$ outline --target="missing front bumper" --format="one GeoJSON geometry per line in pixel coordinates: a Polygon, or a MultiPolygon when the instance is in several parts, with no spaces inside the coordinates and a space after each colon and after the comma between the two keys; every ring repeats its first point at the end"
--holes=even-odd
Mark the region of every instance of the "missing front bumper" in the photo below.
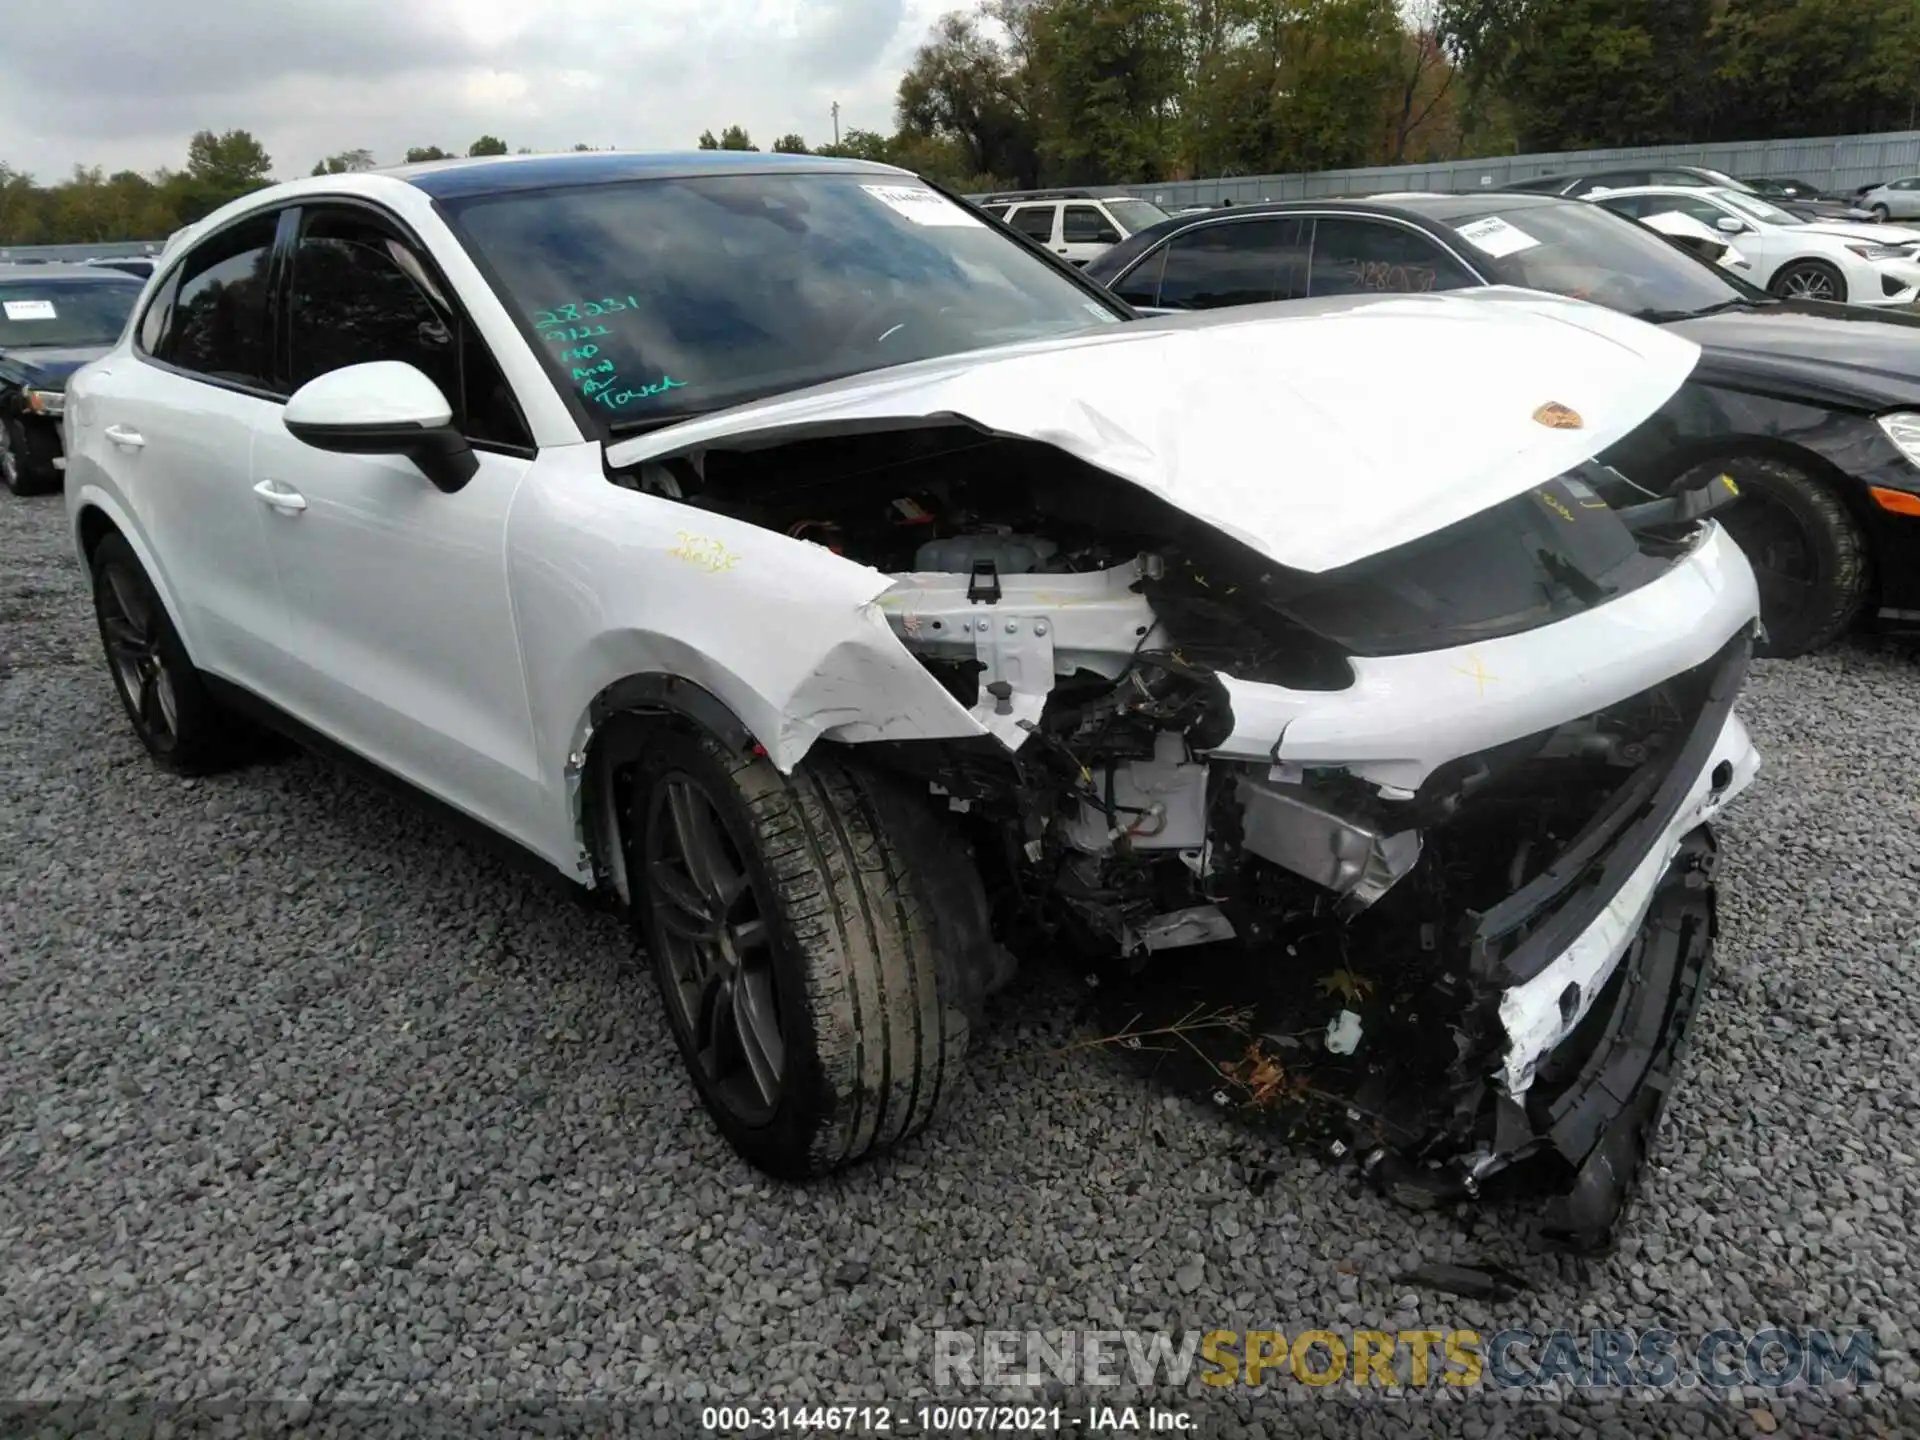
{"type": "Polygon", "coordinates": [[[1539,880],[1477,919],[1474,970],[1485,992],[1478,1033],[1463,1031],[1450,1133],[1420,1148],[1364,1152],[1369,1175],[1405,1203],[1426,1206],[1479,1195],[1498,1176],[1545,1178],[1555,1193],[1544,1218],[1547,1239],[1581,1251],[1605,1251],[1633,1191],[1704,984],[1714,933],[1716,845],[1708,824],[1756,774],[1760,760],[1732,707],[1748,658],[1744,640],[1715,658],[1708,675],[1705,702],[1671,766],[1622,792],[1630,801],[1608,809],[1539,880]]]}

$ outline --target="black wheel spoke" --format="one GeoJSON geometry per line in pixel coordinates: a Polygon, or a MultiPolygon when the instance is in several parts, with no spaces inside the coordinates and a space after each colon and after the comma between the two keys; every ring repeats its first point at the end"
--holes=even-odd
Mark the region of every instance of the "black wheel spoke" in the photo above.
{"type": "Polygon", "coordinates": [[[780,1102],[786,1054],[775,976],[774,932],[727,819],[701,782],[684,773],[669,773],[658,781],[648,805],[645,873],[652,917],[656,967],[678,1030],[702,1073],[709,1100],[750,1124],[763,1124],[780,1102]]]}
{"type": "Polygon", "coordinates": [[[762,1103],[772,1105],[777,1101],[784,1062],[784,1043],[777,1020],[770,974],[743,970],[732,989],[733,1009],[742,1054],[762,1103]]]}
{"type": "Polygon", "coordinates": [[[108,584],[119,607],[121,615],[144,644],[151,644],[151,616],[143,598],[119,566],[113,565],[107,569],[108,584]]]}
{"type": "Polygon", "coordinates": [[[711,941],[714,931],[714,921],[705,898],[681,870],[676,862],[658,859],[649,866],[649,875],[657,901],[665,900],[666,904],[657,906],[662,923],[675,933],[693,941],[711,941]]]}
{"type": "Polygon", "coordinates": [[[158,686],[159,672],[157,667],[148,664],[141,672],[139,688],[136,703],[136,710],[142,724],[157,735],[169,733],[158,701],[158,686]]]}
{"type": "Polygon", "coordinates": [[[735,1012],[735,991],[730,977],[715,980],[703,996],[700,1009],[696,1013],[701,1017],[701,1059],[709,1077],[717,1082],[724,1082],[740,1062],[739,1045],[739,1025],[735,1012]]]}
{"type": "Polygon", "coordinates": [[[121,617],[107,617],[102,619],[102,628],[109,646],[119,656],[131,662],[142,662],[147,658],[150,648],[147,638],[128,621],[121,617]]]}

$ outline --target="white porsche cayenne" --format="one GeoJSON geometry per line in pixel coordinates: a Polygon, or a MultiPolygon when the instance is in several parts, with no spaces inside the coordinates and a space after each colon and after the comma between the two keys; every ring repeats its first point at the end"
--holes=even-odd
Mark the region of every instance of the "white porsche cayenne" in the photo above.
{"type": "Polygon", "coordinates": [[[818,1174],[917,1132],[948,1092],[983,999],[1039,937],[1137,961],[1202,943],[1276,970],[1326,957],[1331,926],[1350,967],[1432,997],[1416,1007],[1353,1000],[1363,1037],[1300,1064],[1325,1084],[1395,1097],[1356,1126],[1369,1173],[1410,1198],[1473,1193],[1488,1174],[1542,1155],[1560,1160],[1569,1235],[1610,1224],[1636,1164],[1706,963],[1714,852],[1707,823],[1759,764],[1733,708],[1757,619],[1752,573],[1709,514],[1731,486],[1655,498],[1589,458],[1643,423],[1686,381],[1693,345],[1606,310],[1515,291],[1352,299],[1144,321],[1046,253],[902,171],[810,156],[601,154],[474,161],[300,180],[234,202],[172,244],[117,348],[73,378],[66,409],[67,505],[112,673],[137,735],[162,766],[197,773],[239,761],[259,721],[374,765],[633,915],[695,1084],[737,1150],[776,1175],[818,1174]]]}

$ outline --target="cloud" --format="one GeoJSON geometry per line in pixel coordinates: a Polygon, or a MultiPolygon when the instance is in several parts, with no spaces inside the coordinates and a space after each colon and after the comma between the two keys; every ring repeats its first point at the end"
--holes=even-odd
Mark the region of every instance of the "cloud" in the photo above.
{"type": "Polygon", "coordinates": [[[842,126],[889,130],[898,76],[937,15],[959,0],[657,0],[645,6],[571,5],[554,0],[103,0],[60,0],[60,25],[13,27],[0,51],[0,160],[52,180],[77,163],[144,170],[183,164],[188,137],[197,129],[248,128],[268,148],[280,177],[304,174],[320,157],[350,148],[369,148],[381,163],[398,162],[410,145],[461,149],[484,132],[513,146],[557,150],[577,142],[651,150],[691,148],[701,130],[742,123],[762,145],[791,130],[817,144],[831,137],[830,105],[839,100],[842,126]]]}

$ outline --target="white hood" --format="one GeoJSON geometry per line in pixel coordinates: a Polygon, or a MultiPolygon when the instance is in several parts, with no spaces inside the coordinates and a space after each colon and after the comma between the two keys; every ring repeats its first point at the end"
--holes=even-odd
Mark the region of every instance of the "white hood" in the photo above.
{"type": "Polygon", "coordinates": [[[1606,309],[1527,291],[1498,288],[1439,295],[1351,298],[1252,307],[1115,325],[1049,342],[979,351],[901,366],[707,416],[609,447],[608,463],[618,466],[711,448],[760,448],[808,433],[884,428],[958,418],[987,431],[1046,442],[1154,494],[1293,569],[1316,572],[1337,568],[1450,525],[1571,468],[1628,434],[1680,387],[1700,355],[1694,343],[1606,309]],[[1534,417],[1554,404],[1578,415],[1581,429],[1551,428],[1534,417]]]}
{"type": "Polygon", "coordinates": [[[1920,232],[1898,226],[1866,222],[1859,223],[1817,220],[1800,226],[1790,227],[1789,233],[1816,234],[1840,238],[1846,240],[1890,246],[1899,246],[1920,242],[1920,232]]]}

